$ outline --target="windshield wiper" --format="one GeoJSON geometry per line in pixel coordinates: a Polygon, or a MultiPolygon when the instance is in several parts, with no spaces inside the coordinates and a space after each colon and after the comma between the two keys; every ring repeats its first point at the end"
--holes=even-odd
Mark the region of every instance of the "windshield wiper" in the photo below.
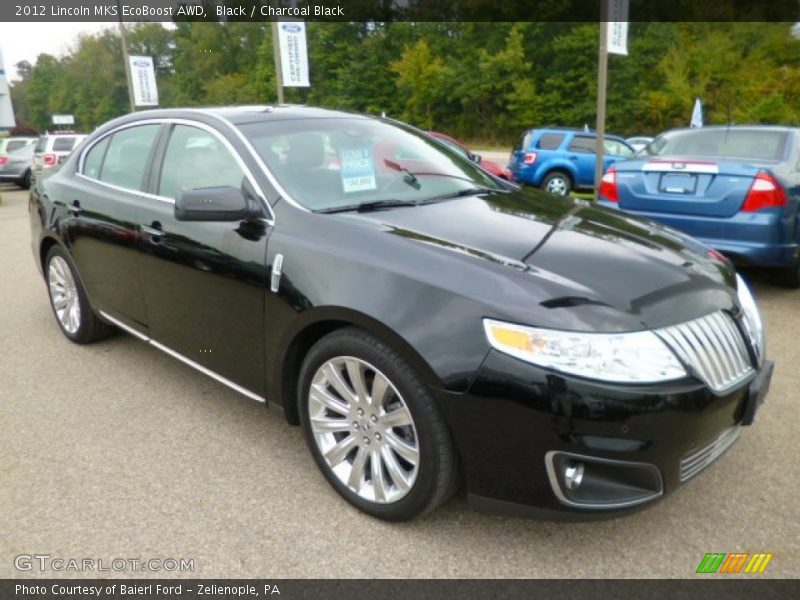
{"type": "Polygon", "coordinates": [[[367,212],[384,208],[390,208],[408,206],[416,206],[418,202],[411,200],[399,200],[390,199],[386,200],[369,201],[355,204],[340,206],[317,210],[314,212],[327,214],[345,212],[367,212]]]}
{"type": "Polygon", "coordinates": [[[421,185],[416,176],[409,170],[398,163],[394,161],[388,159],[384,159],[384,163],[389,167],[400,172],[404,173],[403,181],[418,191],[421,187],[421,185]]]}
{"type": "Polygon", "coordinates": [[[428,202],[453,198],[463,197],[488,193],[506,193],[506,190],[478,187],[461,190],[453,193],[440,195],[429,199],[424,202],[428,202]]]}

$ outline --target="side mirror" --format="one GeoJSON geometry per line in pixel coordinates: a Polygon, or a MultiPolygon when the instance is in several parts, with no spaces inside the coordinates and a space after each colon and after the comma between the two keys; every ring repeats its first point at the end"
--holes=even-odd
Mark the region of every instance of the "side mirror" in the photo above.
{"type": "Polygon", "coordinates": [[[470,158],[474,163],[479,164],[480,164],[482,159],[481,155],[473,153],[470,153],[470,158]]]}
{"type": "Polygon", "coordinates": [[[241,189],[227,186],[191,189],[183,191],[175,202],[174,214],[177,221],[232,222],[241,221],[253,216],[250,206],[241,189]]]}

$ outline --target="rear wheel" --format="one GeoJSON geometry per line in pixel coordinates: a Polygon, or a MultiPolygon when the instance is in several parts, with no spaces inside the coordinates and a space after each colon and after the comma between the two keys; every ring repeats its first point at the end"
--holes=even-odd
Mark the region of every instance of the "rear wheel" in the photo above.
{"type": "Polygon", "coordinates": [[[543,179],[541,186],[542,189],[554,195],[565,196],[569,194],[572,188],[572,183],[569,175],[561,171],[552,171],[543,179]]]}
{"type": "Polygon", "coordinates": [[[31,185],[31,171],[29,168],[25,173],[22,178],[19,179],[16,183],[18,186],[24,189],[30,189],[31,185]]]}
{"type": "Polygon", "coordinates": [[[307,441],[316,462],[328,481],[347,501],[368,514],[390,521],[407,520],[431,510],[446,500],[455,489],[457,469],[455,453],[449,431],[437,406],[427,387],[402,357],[375,337],[359,329],[347,328],[335,332],[320,340],[309,352],[302,367],[299,380],[300,415],[307,441]]]}
{"type": "Polygon", "coordinates": [[[90,305],[74,264],[66,252],[58,246],[53,246],[48,253],[45,263],[45,271],[51,306],[59,326],[66,337],[76,343],[89,343],[106,337],[113,331],[113,327],[101,321],[95,314],[90,305]]]}
{"type": "Polygon", "coordinates": [[[780,282],[783,286],[794,289],[800,288],[800,260],[797,260],[793,266],[780,270],[780,282]]]}

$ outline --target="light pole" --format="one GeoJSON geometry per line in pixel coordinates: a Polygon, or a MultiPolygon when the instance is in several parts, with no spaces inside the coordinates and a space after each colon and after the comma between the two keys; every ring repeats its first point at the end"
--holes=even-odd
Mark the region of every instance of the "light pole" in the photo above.
{"type": "Polygon", "coordinates": [[[282,75],[282,65],[281,61],[279,36],[278,29],[278,23],[274,19],[271,23],[271,27],[273,46],[275,73],[277,92],[277,104],[280,105],[284,104],[284,95],[282,75]]]}
{"type": "Polygon", "coordinates": [[[121,37],[122,48],[126,79],[127,88],[131,112],[136,112],[135,103],[132,86],[130,64],[128,51],[126,30],[122,20],[122,12],[120,4],[120,0],[116,0],[119,22],[118,24],[121,37]]]}
{"type": "Polygon", "coordinates": [[[601,9],[599,54],[598,71],[597,110],[594,182],[594,194],[595,202],[599,199],[600,182],[603,175],[603,161],[605,126],[606,98],[608,51],[608,0],[602,0],[601,9]]]}

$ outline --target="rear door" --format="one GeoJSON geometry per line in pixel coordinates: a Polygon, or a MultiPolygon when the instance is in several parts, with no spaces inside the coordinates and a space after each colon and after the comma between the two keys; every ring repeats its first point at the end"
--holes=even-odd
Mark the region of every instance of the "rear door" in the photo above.
{"type": "Polygon", "coordinates": [[[264,307],[267,285],[266,250],[270,227],[268,222],[179,222],[174,215],[174,202],[184,190],[223,186],[241,187],[246,178],[247,165],[221,134],[207,125],[169,124],[168,135],[160,145],[150,184],[153,195],[138,205],[137,218],[140,233],[138,249],[150,336],[169,351],[261,396],[264,383],[264,307]]]}
{"type": "Polygon", "coordinates": [[[572,140],[567,150],[567,159],[573,163],[577,170],[577,178],[576,187],[592,187],[594,183],[595,154],[596,140],[595,136],[581,135],[575,135],[572,140]]]}
{"type": "Polygon", "coordinates": [[[143,199],[150,160],[160,128],[156,123],[127,127],[103,138],[90,147],[82,158],[77,177],[59,177],[50,179],[65,185],[57,196],[64,199],[63,237],[69,246],[93,305],[138,330],[142,330],[146,321],[145,307],[142,298],[136,248],[136,208],[143,199]]]}

